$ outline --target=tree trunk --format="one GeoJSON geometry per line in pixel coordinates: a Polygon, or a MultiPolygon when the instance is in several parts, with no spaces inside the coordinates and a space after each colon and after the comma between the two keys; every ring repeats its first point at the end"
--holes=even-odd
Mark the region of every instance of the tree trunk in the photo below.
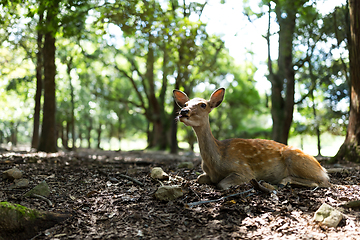
{"type": "Polygon", "coordinates": [[[177,122],[175,119],[178,114],[179,110],[179,108],[176,103],[177,102],[173,101],[173,109],[172,118],[170,119],[171,123],[170,148],[170,152],[174,154],[178,153],[179,147],[178,148],[177,131],[177,122]]]}
{"type": "MultiPolygon", "coordinates": [[[[35,105],[34,111],[33,126],[33,133],[32,138],[31,147],[36,149],[38,147],[39,143],[39,136],[40,120],[41,100],[43,84],[42,85],[43,77],[43,64],[42,57],[43,53],[42,49],[43,35],[40,30],[38,30],[37,37],[37,49],[38,51],[36,55],[37,60],[36,73],[36,84],[35,105]]],[[[39,23],[38,25],[40,26],[43,20],[43,13],[40,13],[39,18],[39,23]]]]}
{"type": "Polygon", "coordinates": [[[80,128],[78,129],[79,131],[78,135],[79,137],[79,146],[77,147],[82,148],[83,134],[80,128]]]}
{"type": "Polygon", "coordinates": [[[12,145],[12,147],[16,146],[17,144],[17,132],[18,124],[13,121],[11,121],[10,124],[10,141],[12,145]]]}
{"type": "Polygon", "coordinates": [[[119,148],[118,150],[120,153],[121,149],[121,144],[123,131],[122,126],[122,120],[119,116],[118,114],[119,119],[118,117],[119,121],[118,134],[119,148]]]}
{"type": "Polygon", "coordinates": [[[336,161],[343,160],[356,162],[360,162],[360,93],[360,24],[360,1],[354,0],[349,0],[350,29],[349,44],[350,73],[350,85],[351,89],[349,122],[348,124],[346,137],[344,142],[336,155],[336,156],[332,159],[336,161]]]}
{"type": "MultiPolygon", "coordinates": [[[[170,141],[171,143],[170,148],[170,152],[176,154],[174,153],[178,153],[179,147],[178,148],[177,132],[178,124],[176,120],[175,119],[178,114],[179,110],[179,106],[176,103],[174,99],[173,102],[173,107],[171,129],[170,141]]],[[[176,79],[175,85],[175,89],[179,89],[180,87],[180,79],[178,76],[176,79]]]]}
{"type": "Polygon", "coordinates": [[[154,40],[152,34],[149,37],[149,43],[146,67],[147,65],[146,76],[147,80],[149,84],[149,91],[148,95],[149,107],[150,118],[153,126],[150,140],[149,147],[155,147],[160,150],[164,150],[168,147],[168,142],[166,137],[166,133],[165,129],[164,124],[165,119],[163,119],[164,115],[164,109],[161,109],[158,99],[157,100],[155,92],[154,71],[154,67],[155,61],[154,54],[154,50],[151,46],[154,40]]]}
{"type": "Polygon", "coordinates": [[[74,98],[74,89],[71,80],[72,59],[72,57],[71,57],[67,65],[67,71],[69,78],[70,95],[71,101],[71,108],[70,117],[71,133],[72,145],[72,149],[74,149],[76,148],[75,144],[76,140],[75,135],[75,120],[74,111],[75,107],[74,98]]]}
{"type": "Polygon", "coordinates": [[[65,135],[66,141],[66,145],[64,147],[68,150],[70,150],[69,143],[69,141],[70,137],[69,139],[70,131],[71,123],[68,121],[66,121],[65,135]]]}
{"type": "Polygon", "coordinates": [[[295,7],[290,5],[281,6],[279,2],[276,5],[275,9],[280,29],[279,34],[279,45],[278,68],[277,72],[273,72],[270,54],[270,50],[269,31],[268,34],[268,52],[269,80],[272,85],[272,93],[271,97],[272,103],[271,113],[273,122],[272,139],[281,143],[287,144],[289,133],[293,118],[295,85],[295,74],[293,68],[293,52],[292,54],[294,33],[295,29],[296,11],[295,7]],[[283,17],[285,13],[287,17],[283,17]]]}
{"type": "Polygon", "coordinates": [[[92,121],[90,118],[90,122],[88,127],[87,125],[87,135],[88,149],[92,148],[91,147],[91,137],[92,125],[92,121]]]}
{"type": "Polygon", "coordinates": [[[101,146],[101,137],[102,129],[102,125],[100,122],[97,130],[97,149],[101,149],[100,144],[101,146]]]}
{"type": "Polygon", "coordinates": [[[317,156],[322,156],[321,153],[321,135],[319,123],[318,119],[317,114],[315,103],[315,101],[313,93],[311,93],[312,102],[312,106],[314,118],[315,124],[315,128],[317,139],[317,148],[318,152],[317,156]]]}
{"type": "Polygon", "coordinates": [[[58,1],[52,1],[47,5],[46,24],[47,28],[45,34],[44,47],[43,51],[45,60],[44,63],[44,94],[43,117],[42,128],[39,147],[38,146],[38,151],[51,152],[57,152],[56,121],[55,114],[56,116],[56,103],[55,88],[56,90],[55,79],[56,74],[55,55],[56,50],[55,41],[55,35],[57,27],[57,21],[56,16],[58,12],[58,1]]]}
{"type": "Polygon", "coordinates": [[[57,127],[58,135],[61,140],[61,143],[64,148],[66,148],[67,144],[66,136],[64,132],[65,132],[65,130],[63,126],[63,123],[57,123],[57,127]]]}

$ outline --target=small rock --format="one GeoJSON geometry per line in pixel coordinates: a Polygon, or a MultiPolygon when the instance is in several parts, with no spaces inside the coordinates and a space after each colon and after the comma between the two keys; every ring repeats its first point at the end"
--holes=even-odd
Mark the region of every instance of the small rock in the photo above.
{"type": "Polygon", "coordinates": [[[3,172],[3,179],[10,179],[8,180],[20,179],[22,177],[22,173],[18,168],[14,167],[15,168],[9,169],[3,172]]]}
{"type": "Polygon", "coordinates": [[[154,167],[151,172],[151,178],[156,179],[162,180],[169,179],[169,177],[167,173],[165,173],[161,167],[154,167]]]}
{"type": "Polygon", "coordinates": [[[194,168],[194,164],[191,162],[182,162],[178,164],[177,167],[178,168],[183,168],[192,169],[194,168]]]}
{"type": "Polygon", "coordinates": [[[342,219],[343,215],[342,213],[329,205],[325,203],[323,203],[317,211],[316,211],[314,216],[314,220],[323,224],[330,227],[336,227],[342,219]]]}
{"type": "Polygon", "coordinates": [[[25,188],[29,186],[29,180],[24,178],[20,179],[16,179],[14,180],[15,186],[14,184],[13,188],[25,188]]]}
{"type": "Polygon", "coordinates": [[[43,181],[32,189],[23,195],[25,197],[30,197],[34,194],[40,195],[46,197],[48,197],[50,194],[50,189],[48,185],[45,180],[43,181]]]}
{"type": "Polygon", "coordinates": [[[136,168],[131,168],[127,169],[127,174],[132,175],[134,175],[138,173],[138,169],[136,168]]]}
{"type": "Polygon", "coordinates": [[[172,185],[174,186],[163,186],[159,187],[157,191],[155,192],[155,196],[158,200],[165,201],[169,201],[174,200],[184,195],[181,187],[177,185],[172,185]]]}

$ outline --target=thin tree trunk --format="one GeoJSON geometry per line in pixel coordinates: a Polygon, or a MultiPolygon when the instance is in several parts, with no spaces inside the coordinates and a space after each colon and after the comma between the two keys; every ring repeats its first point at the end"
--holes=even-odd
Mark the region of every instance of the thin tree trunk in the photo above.
{"type": "Polygon", "coordinates": [[[101,142],[101,137],[102,129],[102,125],[100,122],[97,130],[97,148],[100,149],[102,148],[100,148],[101,142]]]}
{"type": "Polygon", "coordinates": [[[88,125],[87,128],[87,135],[88,149],[92,148],[91,147],[91,138],[92,124],[92,119],[90,119],[89,127],[88,125]]]}
{"type": "Polygon", "coordinates": [[[71,77],[72,61],[73,60],[72,57],[71,57],[67,65],[67,71],[69,78],[70,95],[71,101],[71,107],[70,118],[72,142],[72,149],[74,149],[76,148],[75,144],[76,140],[75,133],[75,118],[74,111],[75,107],[74,98],[74,89],[71,81],[71,77]]]}
{"type": "Polygon", "coordinates": [[[11,124],[10,131],[11,135],[10,136],[10,141],[12,145],[12,147],[16,146],[17,144],[17,130],[18,124],[13,121],[11,121],[10,124],[11,124]]]}
{"type": "Polygon", "coordinates": [[[268,38],[268,52],[269,80],[272,85],[272,94],[271,98],[272,102],[272,106],[271,110],[273,123],[272,138],[274,140],[282,143],[287,144],[289,133],[293,118],[295,85],[295,74],[293,68],[293,52],[292,54],[294,31],[295,31],[296,9],[292,6],[288,6],[285,8],[278,2],[275,8],[278,23],[280,27],[279,36],[279,44],[278,69],[276,73],[272,68],[272,64],[270,56],[270,25],[269,23],[268,38]],[[286,12],[286,18],[281,17],[286,12]]]}
{"type": "MultiPolygon", "coordinates": [[[[35,104],[34,112],[33,125],[33,131],[32,138],[31,147],[36,149],[38,147],[39,143],[39,138],[40,120],[41,100],[43,84],[43,64],[42,57],[43,53],[42,49],[43,35],[40,30],[38,30],[37,37],[37,52],[36,56],[37,60],[36,73],[36,83],[35,104]]],[[[42,24],[43,18],[43,13],[40,13],[39,17],[39,21],[38,25],[40,26],[42,24]]]]}
{"type": "Polygon", "coordinates": [[[60,140],[61,138],[61,143],[64,149],[65,147],[66,149],[67,143],[64,131],[65,131],[65,130],[62,123],[58,124],[57,125],[57,130],[59,134],[60,140]]]}
{"type": "Polygon", "coordinates": [[[122,130],[123,132],[122,125],[122,120],[119,116],[119,121],[118,134],[119,148],[118,150],[120,153],[121,149],[122,133],[123,133],[122,130]]]}
{"type": "Polygon", "coordinates": [[[171,121],[171,129],[170,142],[171,140],[170,148],[170,152],[174,154],[178,153],[179,147],[178,149],[177,131],[177,122],[175,119],[178,114],[179,109],[177,105],[174,100],[173,105],[173,112],[171,116],[172,116],[171,121]]]}
{"type": "Polygon", "coordinates": [[[311,93],[312,102],[313,116],[314,114],[315,127],[317,139],[317,148],[318,152],[317,156],[322,156],[321,153],[321,136],[319,123],[318,119],[317,114],[313,93],[311,93]]]}
{"type": "Polygon", "coordinates": [[[80,128],[78,129],[79,131],[78,135],[79,137],[79,148],[83,147],[82,146],[83,136],[83,134],[80,128]]]}
{"type": "Polygon", "coordinates": [[[70,121],[66,121],[65,133],[66,145],[64,147],[69,150],[70,150],[69,143],[69,139],[70,139],[69,137],[70,133],[70,129],[71,125],[70,121]]]}

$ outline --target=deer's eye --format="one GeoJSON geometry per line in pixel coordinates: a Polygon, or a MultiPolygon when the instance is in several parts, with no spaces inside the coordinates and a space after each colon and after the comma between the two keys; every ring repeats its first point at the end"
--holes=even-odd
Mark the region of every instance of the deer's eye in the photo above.
{"type": "Polygon", "coordinates": [[[207,105],[204,103],[203,103],[199,106],[201,106],[201,108],[205,109],[207,105]]]}

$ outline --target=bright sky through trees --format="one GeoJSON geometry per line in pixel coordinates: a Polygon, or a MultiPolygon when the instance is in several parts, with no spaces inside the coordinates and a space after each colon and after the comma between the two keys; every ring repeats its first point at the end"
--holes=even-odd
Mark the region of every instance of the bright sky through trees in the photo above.
{"type": "MultiPolygon", "coordinates": [[[[259,68],[255,76],[255,80],[258,82],[257,87],[261,93],[270,89],[270,85],[265,76],[267,69],[266,63],[267,57],[267,46],[266,39],[262,36],[266,34],[268,23],[268,18],[265,16],[257,20],[250,22],[247,17],[243,13],[243,1],[239,0],[228,0],[222,5],[219,0],[210,0],[204,9],[201,21],[207,22],[207,30],[209,34],[217,34],[221,35],[226,47],[229,49],[230,55],[236,59],[239,63],[245,60],[250,60],[259,68]],[[253,57],[248,53],[253,52],[253,57]]],[[[321,14],[326,14],[333,10],[335,6],[339,6],[346,3],[346,0],[322,0],[318,1],[315,1],[321,14]]],[[[271,54],[273,59],[277,58],[277,35],[276,35],[271,38],[272,44],[271,54]]],[[[260,1],[250,1],[252,8],[260,10],[260,8],[256,6],[260,1]]],[[[277,31],[277,25],[275,22],[275,17],[273,17],[272,32],[277,31]]],[[[267,9],[262,10],[267,11],[267,9]]]]}

